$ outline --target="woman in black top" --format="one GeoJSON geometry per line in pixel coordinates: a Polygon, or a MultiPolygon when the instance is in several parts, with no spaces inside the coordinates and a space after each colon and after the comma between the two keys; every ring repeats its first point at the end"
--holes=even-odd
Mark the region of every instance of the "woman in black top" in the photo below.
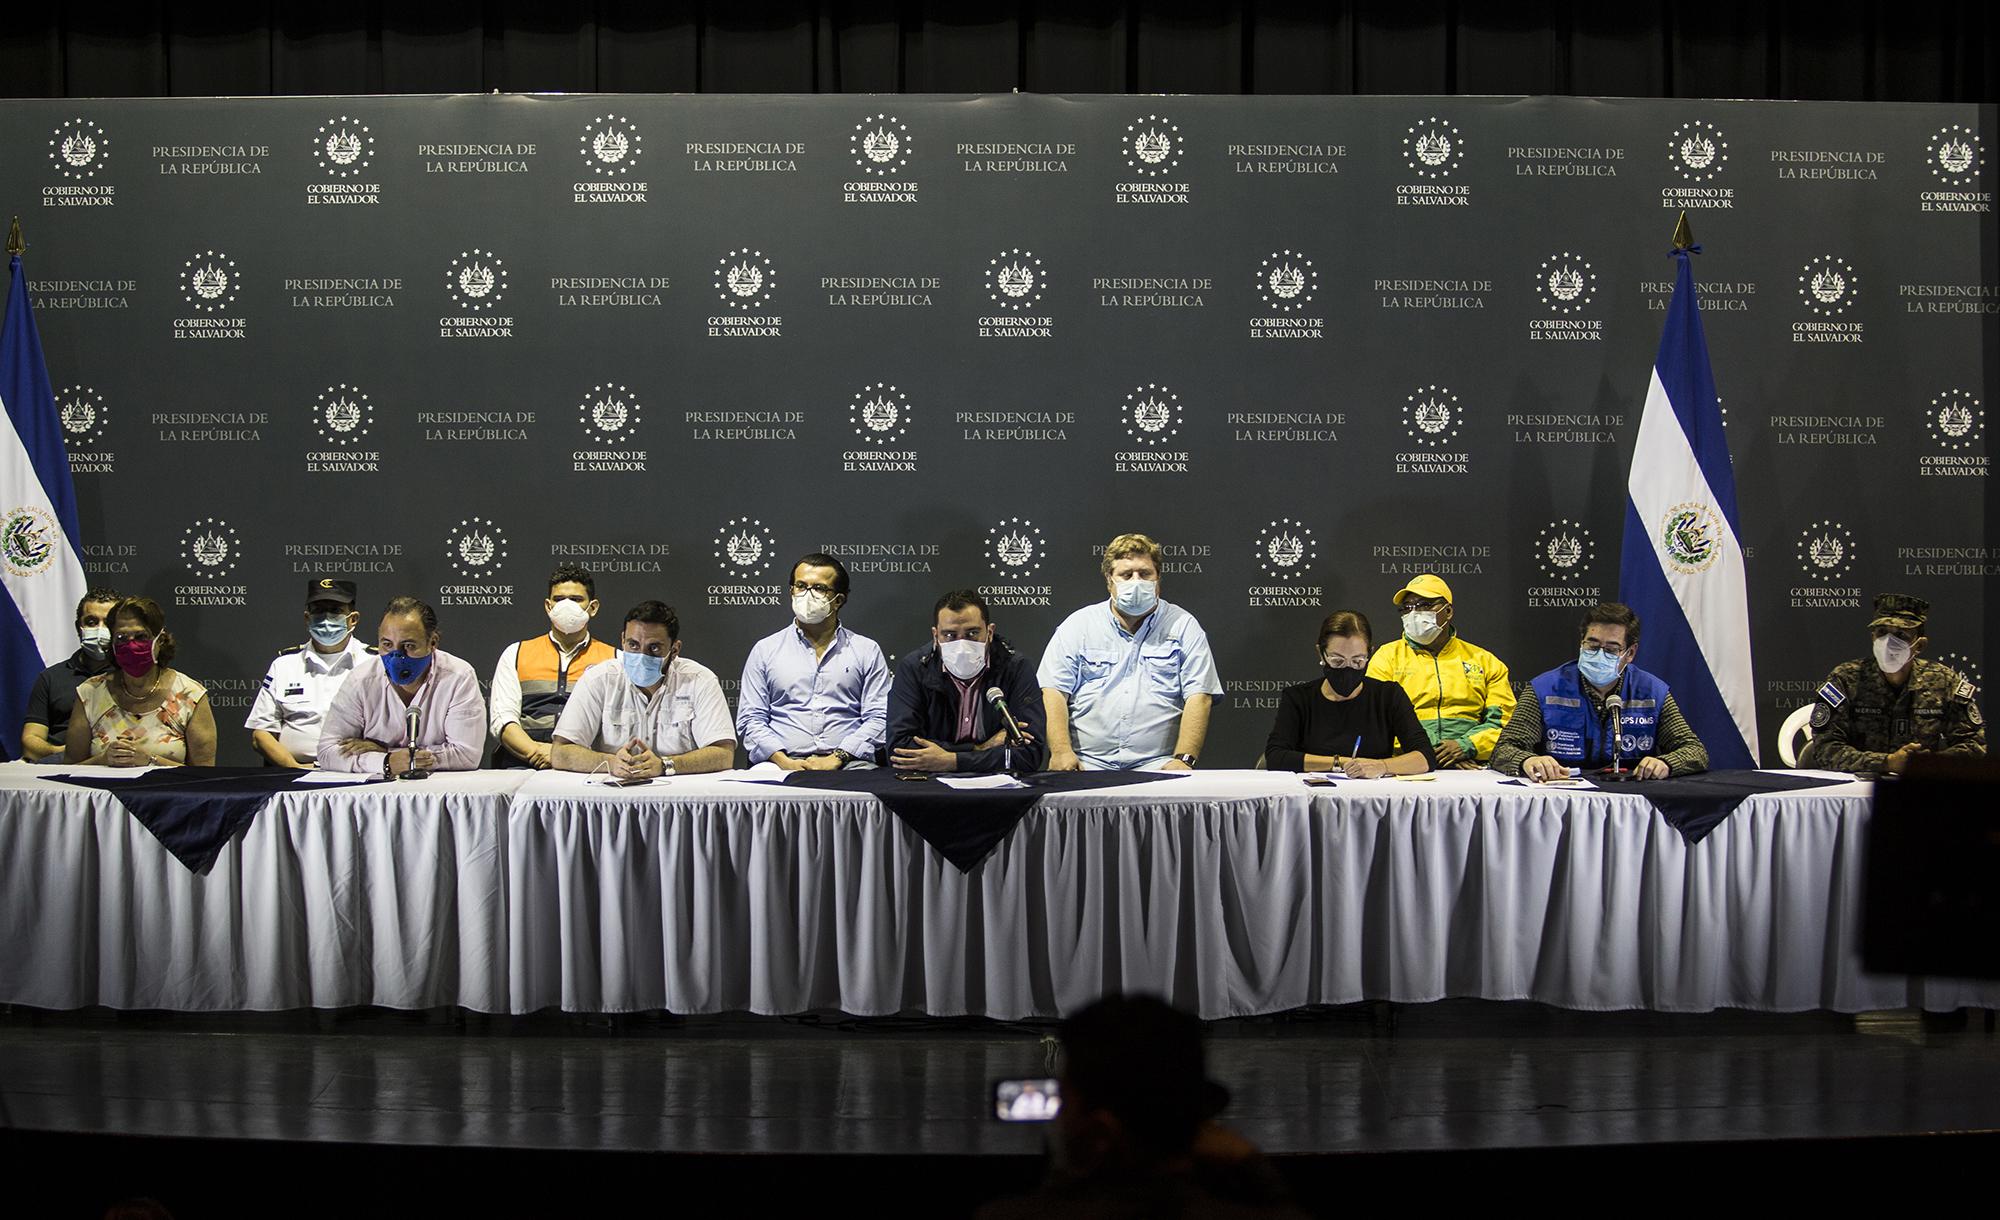
{"type": "Polygon", "coordinates": [[[1266,765],[1270,770],[1315,771],[1343,770],[1352,778],[1424,773],[1434,766],[1432,747],[1401,685],[1363,676],[1372,650],[1372,633],[1366,616],[1350,610],[1329,614],[1319,628],[1317,649],[1323,670],[1321,679],[1285,689],[1265,751],[1266,765]]]}

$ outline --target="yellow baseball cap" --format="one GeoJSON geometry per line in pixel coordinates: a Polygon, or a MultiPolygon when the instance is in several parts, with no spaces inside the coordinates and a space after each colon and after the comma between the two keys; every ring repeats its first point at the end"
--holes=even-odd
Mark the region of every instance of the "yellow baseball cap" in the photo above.
{"type": "Polygon", "coordinates": [[[1448,585],[1439,577],[1426,573],[1414,577],[1394,595],[1392,602],[1399,606],[1413,598],[1426,600],[1441,599],[1450,604],[1454,599],[1448,585]]]}

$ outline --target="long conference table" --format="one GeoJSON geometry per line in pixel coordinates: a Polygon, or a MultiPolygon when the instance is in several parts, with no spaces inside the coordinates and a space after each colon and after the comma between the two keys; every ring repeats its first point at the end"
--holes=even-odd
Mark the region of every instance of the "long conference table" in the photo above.
{"type": "Polygon", "coordinates": [[[1477,771],[1313,789],[1283,772],[1217,771],[1122,789],[1046,795],[970,873],[950,865],[872,795],[689,777],[622,791],[559,773],[468,772],[416,782],[281,790],[201,876],[183,866],[106,791],[50,782],[51,767],[0,764],[0,1002],[58,1009],[274,1010],[365,1005],[526,1013],[542,1010],[980,1015],[1011,1019],[1065,1015],[1107,991],[1153,991],[1208,1019],[1359,1001],[1532,1000],[1575,1009],[1693,1011],[2000,1007],[2000,983],[1865,974],[1857,953],[1868,784],[1752,796],[1701,842],[1689,845],[1640,794],[1513,787],[1477,771]]]}

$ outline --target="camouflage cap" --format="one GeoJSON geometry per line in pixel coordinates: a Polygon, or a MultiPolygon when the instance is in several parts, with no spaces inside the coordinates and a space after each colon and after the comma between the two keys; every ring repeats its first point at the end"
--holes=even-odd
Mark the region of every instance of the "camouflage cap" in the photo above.
{"type": "Polygon", "coordinates": [[[1897,629],[1922,630],[1926,623],[1930,607],[1927,600],[1914,596],[1899,594],[1881,594],[1874,598],[1873,607],[1875,616],[1869,624],[1870,628],[1885,626],[1897,629]]]}

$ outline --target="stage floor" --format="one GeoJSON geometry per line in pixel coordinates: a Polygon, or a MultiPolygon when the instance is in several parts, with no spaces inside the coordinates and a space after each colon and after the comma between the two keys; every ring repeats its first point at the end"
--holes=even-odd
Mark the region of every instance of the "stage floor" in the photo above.
{"type": "MultiPolygon", "coordinates": [[[[207,1016],[11,1011],[0,1015],[0,1124],[16,1130],[103,1136],[657,1153],[1031,1157],[1040,1150],[1039,1128],[998,1124],[983,1116],[991,1079],[1046,1074],[1051,1025],[823,1018],[487,1018],[443,1011],[207,1016]]],[[[1365,1005],[1210,1025],[1211,1073],[1234,1094],[1225,1119],[1276,1156],[1752,1140],[1838,1139],[2000,1129],[2000,1044],[1979,1012],[1953,1030],[1911,1015],[1584,1014],[1534,1005],[1459,1001],[1417,1006],[1365,1005]]]]}

